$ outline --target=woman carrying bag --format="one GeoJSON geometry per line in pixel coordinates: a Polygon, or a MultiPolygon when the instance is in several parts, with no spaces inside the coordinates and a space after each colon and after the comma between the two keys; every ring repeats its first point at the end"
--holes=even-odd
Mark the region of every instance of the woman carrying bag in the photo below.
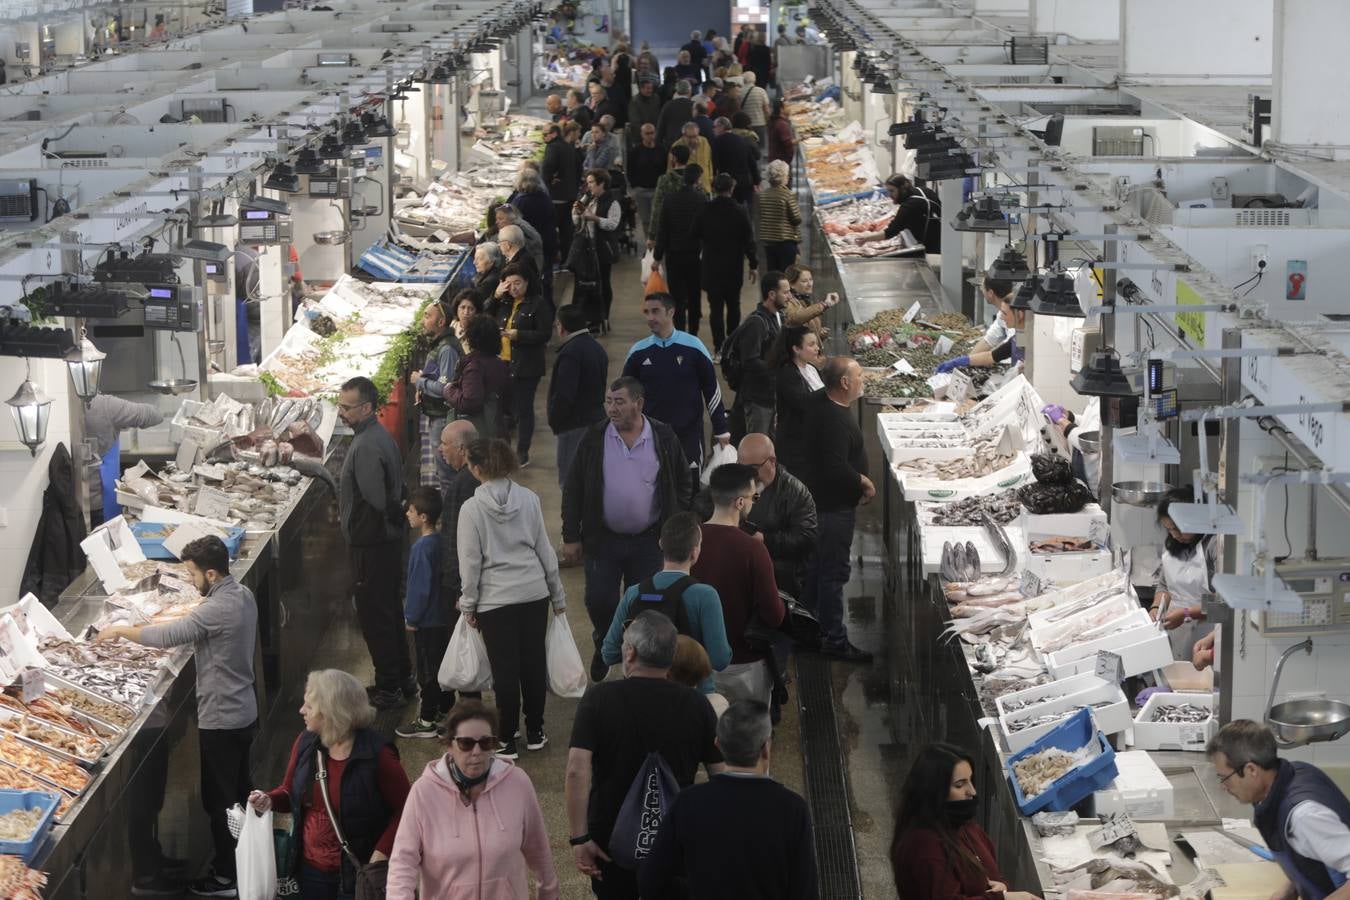
{"type": "Polygon", "coordinates": [[[542,810],[529,776],[511,762],[494,756],[499,731],[497,713],[477,700],[464,700],[452,709],[447,719],[447,753],[429,763],[411,790],[389,865],[388,900],[473,897],[483,900],[526,900],[530,897],[527,870],[533,870],[539,883],[538,900],[556,900],[559,896],[559,880],[555,870],[542,810]]]}
{"type": "Polygon", "coordinates": [[[360,882],[362,897],[374,886],[381,897],[385,862],[389,858],[410,786],[394,746],[372,729],[375,713],[360,682],[347,672],[330,669],[310,673],[300,711],[306,728],[295,741],[282,785],[266,792],[253,791],[248,804],[260,813],[272,810],[293,814],[291,858],[286,869],[298,879],[301,900],[355,900],[360,882]]]}

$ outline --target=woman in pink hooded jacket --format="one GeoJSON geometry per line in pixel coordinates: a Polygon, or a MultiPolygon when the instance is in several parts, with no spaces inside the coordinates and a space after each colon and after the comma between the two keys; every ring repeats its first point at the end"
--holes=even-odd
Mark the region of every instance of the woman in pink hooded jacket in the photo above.
{"type": "Polygon", "coordinates": [[[507,760],[493,758],[498,742],[497,712],[476,700],[460,702],[447,717],[449,752],[428,765],[409,793],[389,862],[387,900],[413,900],[415,895],[440,900],[528,900],[527,868],[533,871],[539,882],[538,900],[558,900],[559,887],[543,816],[533,785],[526,773],[507,760]]]}

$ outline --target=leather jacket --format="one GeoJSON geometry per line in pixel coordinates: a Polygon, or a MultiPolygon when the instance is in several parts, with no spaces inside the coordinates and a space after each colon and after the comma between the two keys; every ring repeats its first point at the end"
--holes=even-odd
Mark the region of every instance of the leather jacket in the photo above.
{"type": "MultiPolygon", "coordinates": [[[[799,596],[806,564],[814,548],[818,529],[815,503],[807,487],[780,464],[773,482],[764,488],[745,519],[747,529],[763,533],[765,545],[774,564],[776,580],[780,589],[794,596],[799,596]]],[[[702,518],[710,517],[713,508],[710,491],[704,488],[695,498],[693,509],[702,518]]]]}

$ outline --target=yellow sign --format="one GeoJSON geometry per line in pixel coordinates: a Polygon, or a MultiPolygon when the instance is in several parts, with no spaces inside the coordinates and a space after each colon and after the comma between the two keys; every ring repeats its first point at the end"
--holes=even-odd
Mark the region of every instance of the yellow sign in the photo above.
{"type": "MultiPolygon", "coordinates": [[[[1177,325],[1183,332],[1190,344],[1197,348],[1205,348],[1205,312],[1195,312],[1193,313],[1176,313],[1174,318],[1177,325]]],[[[1180,279],[1176,280],[1176,305],[1200,305],[1202,301],[1201,297],[1180,279]]]]}

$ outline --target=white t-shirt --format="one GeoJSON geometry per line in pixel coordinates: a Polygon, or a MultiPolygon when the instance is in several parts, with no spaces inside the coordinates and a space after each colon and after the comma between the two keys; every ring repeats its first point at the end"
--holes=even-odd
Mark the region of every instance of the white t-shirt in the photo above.
{"type": "Polygon", "coordinates": [[[823,381],[818,371],[815,366],[808,364],[798,368],[809,389],[813,391],[818,390],[823,388],[823,381]]]}
{"type": "Polygon", "coordinates": [[[1350,878],[1350,830],[1330,808],[1315,801],[1308,800],[1298,804],[1291,810],[1286,827],[1289,846],[1301,856],[1316,860],[1350,878]]]}
{"type": "Polygon", "coordinates": [[[1004,323],[1002,310],[997,313],[993,322],[986,331],[983,339],[991,350],[997,348],[1012,338],[1015,334],[1015,330],[1004,323]]]}

